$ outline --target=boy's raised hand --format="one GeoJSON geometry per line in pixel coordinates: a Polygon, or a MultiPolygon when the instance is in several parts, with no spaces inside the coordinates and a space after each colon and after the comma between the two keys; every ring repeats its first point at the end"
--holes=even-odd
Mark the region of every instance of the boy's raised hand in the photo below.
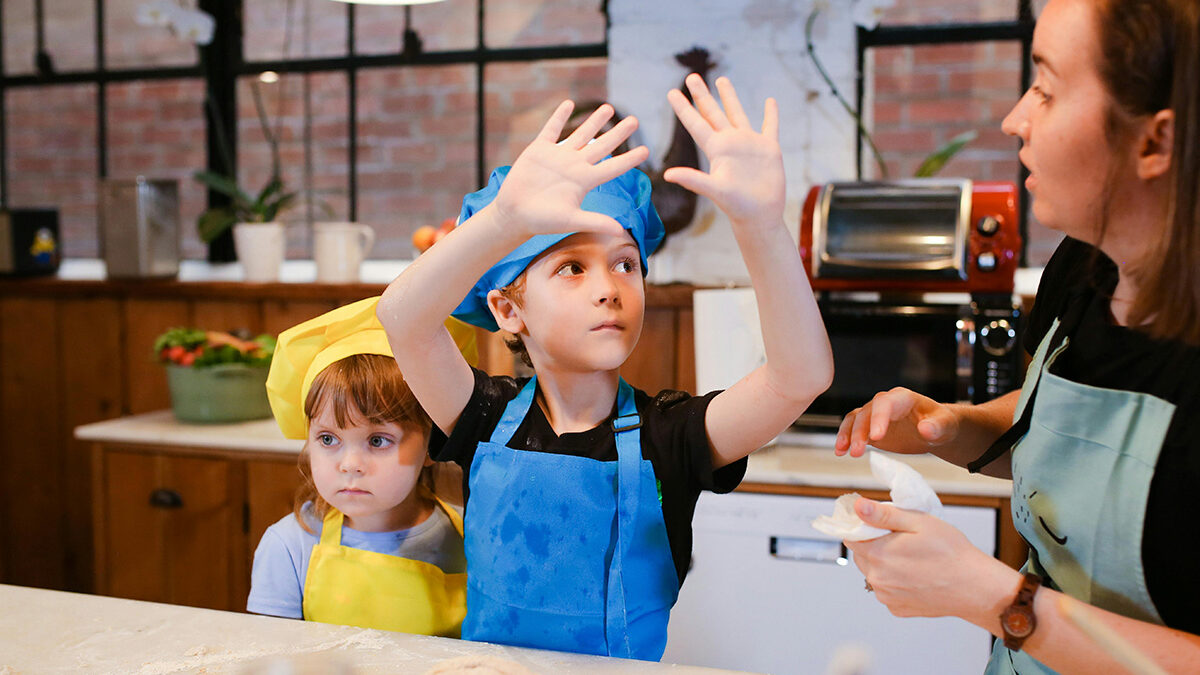
{"type": "Polygon", "coordinates": [[[518,156],[496,196],[494,207],[501,220],[523,230],[530,236],[551,233],[586,231],[620,234],[622,226],[609,216],[579,209],[583,198],[591,189],[620,175],[644,162],[649,151],[644,145],[611,158],[604,159],[637,129],[637,119],[629,116],[590,143],[596,133],[614,114],[613,107],[605,103],[560,144],[557,140],[573,109],[571,100],[560,104],[532,143],[518,156]]]}
{"type": "Polygon", "coordinates": [[[664,174],[665,179],[710,199],[737,225],[782,222],[785,197],[785,187],[782,155],[778,141],[778,109],[773,97],[766,100],[761,133],[754,130],[739,101],[733,86],[726,77],[717,78],[716,86],[722,100],[719,105],[699,75],[692,73],[685,81],[694,101],[693,106],[679,90],[668,91],[668,99],[679,119],[709,160],[709,173],[683,167],[669,168],[664,174]]]}

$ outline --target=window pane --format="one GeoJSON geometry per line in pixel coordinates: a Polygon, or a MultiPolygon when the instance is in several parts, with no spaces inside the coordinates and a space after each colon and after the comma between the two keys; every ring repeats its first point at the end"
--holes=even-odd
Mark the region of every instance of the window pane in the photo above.
{"type": "Polygon", "coordinates": [[[244,23],[243,36],[244,56],[247,61],[278,60],[292,58],[340,57],[346,55],[346,4],[326,0],[245,0],[243,9],[244,23]]]}
{"type": "Polygon", "coordinates": [[[113,84],[106,88],[107,114],[108,176],[115,179],[128,179],[140,176],[156,179],[169,179],[177,182],[180,200],[179,229],[181,256],[185,258],[204,258],[207,250],[197,236],[196,221],[206,207],[207,190],[192,177],[195,172],[206,168],[206,136],[204,114],[204,86],[201,80],[164,80],[113,84]]]}
{"type": "Polygon", "coordinates": [[[70,257],[97,257],[97,143],[96,134],[97,88],[93,84],[13,89],[6,93],[8,205],[12,207],[45,207],[58,209],[63,255],[70,257]]]}
{"type": "Polygon", "coordinates": [[[272,133],[279,139],[280,172],[286,191],[299,193],[294,207],[282,214],[280,220],[287,222],[288,254],[291,258],[310,258],[310,221],[348,219],[348,105],[346,75],[338,73],[284,75],[276,83],[264,84],[252,77],[241,78],[238,83],[238,175],[241,188],[252,196],[257,196],[271,178],[272,154],[255,106],[254,87],[256,82],[272,133]]]}
{"type": "Polygon", "coordinates": [[[378,236],[371,258],[395,259],[412,257],[411,234],[422,225],[437,225],[444,219],[457,216],[463,195],[476,189],[476,103],[474,66],[446,66],[373,69],[358,73],[358,220],[374,227],[378,236]]]}
{"type": "Polygon", "coordinates": [[[485,11],[485,44],[490,47],[503,47],[600,43],[605,41],[605,16],[602,10],[603,3],[599,0],[486,0],[485,11]]]}
{"type": "MultiPolygon", "coordinates": [[[[76,0],[43,0],[44,24],[44,47],[56,72],[88,70],[95,68],[95,20],[93,3],[83,3],[76,0]]],[[[3,31],[5,72],[11,75],[35,74],[36,29],[34,0],[6,0],[2,2],[3,12],[0,22],[3,31]]]]}
{"type": "Polygon", "coordinates": [[[920,24],[965,23],[1016,20],[1018,13],[1018,0],[979,0],[972,2],[964,2],[960,0],[903,0],[882,11],[881,24],[920,24]]]}
{"type": "Polygon", "coordinates": [[[146,0],[105,0],[105,66],[111,69],[195,65],[198,61],[197,48],[191,40],[176,34],[167,26],[143,26],[136,22],[137,9],[146,0]]]}
{"type": "MultiPolygon", "coordinates": [[[[411,28],[416,31],[423,44],[423,50],[427,52],[473,49],[476,45],[477,21],[476,3],[461,0],[425,4],[411,7],[411,28]]],[[[385,6],[355,5],[355,21],[356,51],[361,54],[394,54],[402,51],[402,39],[404,28],[404,8],[399,6],[385,6]]]]}
{"type": "Polygon", "coordinates": [[[484,79],[487,97],[486,160],[488,170],[497,165],[511,164],[517,156],[535,137],[559,103],[568,97],[581,108],[604,101],[607,97],[607,63],[605,58],[544,61],[527,63],[493,64],[487,66],[484,79]]]}

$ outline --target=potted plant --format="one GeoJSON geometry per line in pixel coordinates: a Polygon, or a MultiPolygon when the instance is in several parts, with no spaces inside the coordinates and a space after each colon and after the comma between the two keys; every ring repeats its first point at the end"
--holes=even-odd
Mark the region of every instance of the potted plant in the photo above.
{"type": "Polygon", "coordinates": [[[250,339],[248,335],[188,328],[171,328],[154,341],[153,352],[155,359],[166,367],[173,411],[180,421],[205,423],[228,422],[269,417],[271,413],[266,393],[265,384],[276,342],[274,337],[264,334],[250,339]]]}

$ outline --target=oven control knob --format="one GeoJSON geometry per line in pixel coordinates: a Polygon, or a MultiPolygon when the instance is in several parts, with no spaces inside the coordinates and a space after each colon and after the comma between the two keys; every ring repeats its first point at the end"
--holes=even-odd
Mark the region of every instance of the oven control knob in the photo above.
{"type": "Polygon", "coordinates": [[[1007,355],[1015,345],[1017,335],[1014,327],[1006,319],[998,319],[983,325],[979,330],[979,336],[983,347],[990,354],[997,356],[1007,355]]]}
{"type": "Polygon", "coordinates": [[[987,272],[994,271],[997,266],[997,259],[994,252],[987,251],[979,253],[976,262],[977,267],[982,271],[987,272]]]}
{"type": "Polygon", "coordinates": [[[977,224],[977,230],[982,234],[986,236],[993,236],[1000,230],[1000,221],[994,216],[989,215],[980,218],[977,224]]]}

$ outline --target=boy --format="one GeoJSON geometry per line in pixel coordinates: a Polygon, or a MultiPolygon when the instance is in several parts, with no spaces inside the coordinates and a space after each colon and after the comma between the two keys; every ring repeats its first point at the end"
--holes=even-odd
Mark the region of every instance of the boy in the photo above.
{"type": "Polygon", "coordinates": [[[672,107],[710,161],[710,173],[675,167],[664,177],[712,200],[730,217],[757,295],[768,362],[726,391],[696,397],[666,391],[653,398],[626,385],[618,373],[639,337],[643,318],[645,261],[662,237],[662,225],[649,202],[649,180],[634,168],[649,154],[645,146],[605,159],[637,126],[632,117],[592,140],[614,111],[604,105],[562,143],[555,143],[573,106],[564,102],[509,170],[497,170],[486,188],[465,198],[461,225],[418,259],[388,287],[377,309],[405,378],[436,426],[430,454],[465,467],[468,610],[462,637],[517,645],[657,660],[665,647],[668,616],[687,568],[691,546],[690,520],[700,488],[727,493],[742,480],[746,456],[791,424],[832,379],[831,351],[794,242],[783,225],[784,184],[775,102],[768,98],[762,133],[754,132],[728,80],[717,79],[724,112],[697,75],[686,79],[695,107],[677,90],[668,94],[672,107]],[[467,366],[441,324],[449,313],[478,326],[504,329],[518,338],[537,375],[528,382],[490,377],[467,366]]]}

